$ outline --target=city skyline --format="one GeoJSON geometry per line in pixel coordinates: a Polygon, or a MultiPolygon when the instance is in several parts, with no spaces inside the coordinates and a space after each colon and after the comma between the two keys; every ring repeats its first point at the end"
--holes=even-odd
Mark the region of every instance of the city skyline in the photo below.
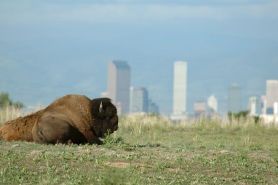
{"type": "Polygon", "coordinates": [[[194,102],[205,99],[213,93],[217,98],[219,111],[223,114],[227,112],[228,88],[233,82],[239,84],[242,89],[243,108],[247,109],[249,97],[265,95],[267,79],[278,79],[277,69],[278,65],[277,47],[278,43],[278,25],[273,23],[278,22],[278,3],[274,1],[218,1],[212,0],[196,2],[192,0],[180,1],[136,1],[71,1],[10,1],[2,0],[0,4],[0,91],[8,92],[13,99],[21,101],[27,106],[46,105],[64,94],[74,93],[83,94],[93,98],[98,97],[106,88],[108,74],[107,69],[108,62],[114,59],[119,59],[127,61],[133,70],[131,84],[137,87],[146,87],[153,101],[157,103],[163,114],[172,114],[172,99],[173,61],[182,60],[188,61],[188,111],[192,113],[194,102]]]}
{"type": "MultiPolygon", "coordinates": [[[[116,68],[120,66],[125,66],[130,72],[131,68],[128,62],[124,60],[110,60],[112,61],[108,62],[108,78],[107,88],[109,87],[109,83],[111,83],[111,80],[109,79],[114,78],[112,74],[114,73],[112,72],[111,74],[111,69],[110,65],[116,62],[118,64],[116,68]]],[[[249,110],[253,111],[250,108],[250,97],[247,97],[249,98],[245,100],[240,96],[239,100],[235,102],[240,102],[240,108],[237,108],[237,110],[232,112],[239,112],[240,110],[244,111],[245,110],[249,110]],[[247,101],[247,103],[246,104],[243,102],[247,101]]],[[[202,99],[210,98],[210,96],[203,96],[193,103],[192,106],[190,104],[189,109],[193,110],[188,112],[188,116],[193,115],[194,111],[194,108],[195,104],[201,102],[203,103],[204,102],[199,100],[202,99]]],[[[268,88],[269,84],[274,84],[274,86],[272,86],[272,89],[277,87],[275,86],[278,80],[266,80],[266,87],[265,92],[260,95],[262,96],[268,92],[268,88]]],[[[241,88],[238,84],[234,83],[229,86],[227,93],[227,97],[229,97],[229,90],[230,88],[237,87],[240,89],[239,91],[241,91],[241,88]]],[[[108,97],[112,99],[113,101],[113,98],[109,95],[108,91],[106,91],[99,94],[103,97],[108,97]]],[[[155,106],[155,110],[157,110],[159,109],[156,104],[152,104],[155,106]]],[[[228,99],[227,104],[223,105],[229,107],[229,102],[229,98],[228,99]]],[[[123,78],[126,79],[131,79],[131,75],[129,71],[129,78],[123,78]]],[[[174,67],[176,62],[178,61],[175,62],[176,61],[172,62],[174,67]]],[[[187,70],[187,62],[185,62],[183,63],[186,63],[186,72],[187,70]]],[[[126,108],[125,113],[128,113],[129,110],[127,110],[126,108]]],[[[229,108],[228,108],[226,112],[224,113],[228,113],[229,108]]],[[[130,109],[130,102],[128,102],[129,106],[128,106],[130,109]]],[[[209,102],[205,105],[209,106],[209,102]]],[[[131,83],[129,83],[130,85],[130,87],[132,87],[131,83]]],[[[179,63],[183,61],[179,61],[177,62],[179,63]]],[[[217,104],[217,110],[218,108],[218,102],[217,104]]],[[[215,97],[213,94],[214,98],[216,98],[218,97],[215,97]]],[[[119,106],[118,108],[121,110],[121,109],[119,106]]],[[[172,101],[172,105],[174,104],[172,101]]],[[[126,87],[128,87],[127,84],[126,87]]],[[[276,92],[275,90],[274,94],[276,92]]],[[[41,106],[41,104],[38,105],[41,106]]],[[[223,109],[222,112],[223,114],[223,109]]],[[[166,113],[161,113],[164,114],[166,113]]]]}

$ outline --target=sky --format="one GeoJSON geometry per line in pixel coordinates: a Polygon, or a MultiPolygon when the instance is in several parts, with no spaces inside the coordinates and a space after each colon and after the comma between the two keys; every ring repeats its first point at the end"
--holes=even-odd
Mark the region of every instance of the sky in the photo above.
{"type": "Polygon", "coordinates": [[[55,99],[66,94],[73,93],[83,94],[92,98],[99,97],[102,91],[106,91],[108,63],[112,60],[124,60],[128,62],[132,70],[132,87],[146,87],[149,91],[150,96],[160,107],[162,113],[169,114],[172,110],[173,63],[178,60],[188,61],[188,111],[192,112],[193,102],[206,99],[213,93],[219,101],[221,112],[225,112],[227,108],[228,87],[235,82],[241,86],[243,98],[242,107],[246,109],[249,96],[259,96],[265,94],[266,79],[278,79],[278,1],[274,0],[152,0],[52,0],[45,1],[27,0],[0,0],[0,91],[8,92],[14,100],[22,101],[26,106],[47,105],[55,99]]]}

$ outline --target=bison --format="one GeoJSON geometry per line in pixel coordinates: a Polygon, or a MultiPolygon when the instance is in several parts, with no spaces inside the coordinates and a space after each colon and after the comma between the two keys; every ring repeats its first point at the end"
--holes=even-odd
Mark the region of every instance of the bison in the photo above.
{"type": "Polygon", "coordinates": [[[77,144],[92,143],[101,144],[102,142],[100,138],[104,138],[105,135],[112,133],[118,129],[118,119],[116,107],[112,104],[110,99],[106,98],[89,99],[88,97],[80,95],[67,95],[56,100],[45,108],[34,113],[5,123],[0,129],[0,139],[8,141],[17,141],[19,140],[33,142],[49,144],[64,143],[62,144],[73,143],[77,144]]]}

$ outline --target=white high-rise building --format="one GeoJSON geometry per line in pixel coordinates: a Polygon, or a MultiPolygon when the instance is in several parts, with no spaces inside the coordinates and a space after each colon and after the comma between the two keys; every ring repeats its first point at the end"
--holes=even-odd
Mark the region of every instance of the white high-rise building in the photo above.
{"type": "Polygon", "coordinates": [[[266,89],[266,114],[273,114],[274,112],[274,105],[277,101],[278,104],[278,80],[267,80],[266,89]]]}
{"type": "Polygon", "coordinates": [[[186,114],[187,110],[186,108],[187,102],[187,62],[181,61],[176,61],[174,64],[174,72],[173,99],[173,110],[172,119],[177,120],[186,118],[186,114]]]}
{"type": "Polygon", "coordinates": [[[248,108],[249,112],[250,115],[252,116],[256,116],[260,113],[260,109],[259,100],[256,96],[253,96],[249,98],[248,108]]]}
{"type": "Polygon", "coordinates": [[[213,95],[212,95],[208,98],[207,103],[208,107],[210,112],[213,113],[217,113],[218,109],[218,102],[215,96],[213,95]]]}
{"type": "Polygon", "coordinates": [[[274,108],[274,116],[278,116],[278,102],[275,102],[274,105],[273,110],[274,108]]]}

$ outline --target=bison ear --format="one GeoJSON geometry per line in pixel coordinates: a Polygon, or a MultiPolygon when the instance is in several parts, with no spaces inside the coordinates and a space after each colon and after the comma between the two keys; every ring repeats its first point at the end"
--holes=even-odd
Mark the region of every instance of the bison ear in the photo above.
{"type": "Polygon", "coordinates": [[[99,107],[99,113],[102,113],[103,111],[103,105],[102,100],[99,107]]]}

